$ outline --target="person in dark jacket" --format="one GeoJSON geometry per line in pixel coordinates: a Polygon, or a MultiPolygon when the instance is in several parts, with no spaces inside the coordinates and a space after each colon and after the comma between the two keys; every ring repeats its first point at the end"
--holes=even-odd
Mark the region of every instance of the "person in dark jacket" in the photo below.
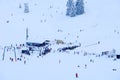
{"type": "Polygon", "coordinates": [[[78,73],[75,74],[76,78],[78,78],[78,73]]]}

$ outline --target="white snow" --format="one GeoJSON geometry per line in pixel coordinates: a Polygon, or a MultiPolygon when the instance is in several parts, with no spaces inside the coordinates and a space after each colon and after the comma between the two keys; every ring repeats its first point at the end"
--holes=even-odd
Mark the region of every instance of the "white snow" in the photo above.
{"type": "MultiPolygon", "coordinates": [[[[116,50],[116,54],[120,54],[120,46],[119,48],[120,42],[120,22],[119,24],[120,18],[120,9],[119,11],[120,5],[119,6],[120,2],[119,0],[86,0],[84,1],[85,5],[85,14],[72,18],[68,17],[65,15],[66,9],[66,4],[67,0],[0,0],[0,80],[76,80],[74,79],[82,80],[119,80],[120,78],[120,59],[115,60],[117,61],[112,60],[115,58],[109,58],[106,56],[97,57],[95,56],[101,54],[102,51],[110,51],[114,48],[116,50]],[[49,40],[53,42],[54,43],[55,38],[56,39],[63,40],[66,44],[62,45],[52,44],[51,46],[52,50],[50,53],[42,57],[37,58],[37,53],[33,54],[29,56],[25,55],[22,55],[25,57],[22,57],[22,61],[10,61],[10,57],[14,57],[14,55],[13,50],[9,51],[5,53],[5,59],[3,62],[2,57],[4,49],[3,50],[4,46],[10,46],[11,44],[14,46],[17,44],[22,44],[26,42],[26,28],[30,29],[29,30],[29,41],[32,42],[42,42],[45,40],[49,40]],[[78,48],[72,51],[69,51],[69,53],[63,52],[58,52],[57,49],[67,45],[67,44],[71,42],[75,45],[81,43],[81,47],[78,48]],[[28,3],[29,8],[30,12],[28,13],[24,13],[24,3],[28,3]],[[95,55],[91,55],[83,56],[85,52],[89,53],[90,54],[95,53],[95,55]],[[78,78],[74,77],[77,72],[78,74],[78,78]],[[74,54],[74,52],[79,52],[79,56],[78,54],[74,54]],[[94,62],[90,62],[90,59],[94,60],[94,62]],[[20,3],[21,4],[21,8],[19,8],[20,3]],[[25,59],[26,60],[26,64],[24,64],[25,59]],[[59,33],[58,30],[62,30],[59,33]],[[114,72],[113,69],[117,69],[114,72]],[[86,63],[88,65],[85,67],[86,63]],[[97,43],[100,42],[100,44],[97,43]]],[[[20,49],[16,51],[18,58],[21,54],[20,49]]]]}

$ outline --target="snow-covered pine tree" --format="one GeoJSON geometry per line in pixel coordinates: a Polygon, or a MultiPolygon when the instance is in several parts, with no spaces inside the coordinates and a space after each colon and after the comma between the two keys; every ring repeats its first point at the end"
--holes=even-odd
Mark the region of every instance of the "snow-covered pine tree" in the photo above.
{"type": "Polygon", "coordinates": [[[68,0],[67,2],[67,6],[66,4],[67,8],[66,15],[72,17],[76,16],[76,8],[74,3],[73,0],[68,0]]]}
{"type": "Polygon", "coordinates": [[[28,3],[24,3],[24,13],[29,13],[29,8],[28,3]]]}
{"type": "Polygon", "coordinates": [[[79,15],[83,14],[84,12],[84,0],[77,0],[76,3],[76,14],[79,15]]]}

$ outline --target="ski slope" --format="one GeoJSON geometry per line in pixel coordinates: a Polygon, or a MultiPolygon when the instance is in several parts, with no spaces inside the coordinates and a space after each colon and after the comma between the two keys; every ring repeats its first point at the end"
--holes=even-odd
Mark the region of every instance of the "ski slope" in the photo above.
{"type": "MultiPolygon", "coordinates": [[[[66,4],[67,0],[11,0],[0,0],[0,56],[0,80],[57,80],[94,80],[119,80],[120,76],[120,59],[114,60],[114,58],[109,58],[106,56],[95,57],[100,54],[104,51],[111,51],[114,49],[116,50],[116,54],[120,54],[120,46],[119,48],[120,42],[120,14],[119,6],[120,0],[84,0],[85,6],[85,14],[71,18],[66,16],[66,4]],[[26,42],[26,28],[30,29],[29,30],[29,36],[28,41],[33,42],[42,42],[45,40],[50,40],[54,44],[55,39],[62,40],[67,44],[61,45],[53,44],[51,45],[52,51],[48,54],[42,57],[36,57],[39,55],[36,53],[29,56],[24,54],[21,61],[10,61],[10,57],[14,57],[13,49],[5,53],[5,59],[6,60],[2,61],[3,50],[4,46],[10,46],[11,44],[14,46],[17,44],[22,44],[26,42]],[[80,43],[82,47],[67,52],[58,52],[57,49],[67,46],[70,42],[74,45],[78,45],[80,43]],[[24,13],[24,3],[28,3],[30,12],[28,13],[24,13]],[[78,72],[78,78],[74,75],[78,72]],[[75,52],[79,52],[79,54],[74,54],[75,52]],[[83,54],[88,53],[86,56],[83,54]],[[21,8],[18,7],[21,5],[21,8]],[[26,64],[23,62],[26,61],[26,64]],[[93,60],[92,62],[89,60],[93,60]],[[95,53],[95,55],[92,54],[95,53]]],[[[20,50],[16,50],[17,56],[19,58],[21,54],[20,50]]]]}

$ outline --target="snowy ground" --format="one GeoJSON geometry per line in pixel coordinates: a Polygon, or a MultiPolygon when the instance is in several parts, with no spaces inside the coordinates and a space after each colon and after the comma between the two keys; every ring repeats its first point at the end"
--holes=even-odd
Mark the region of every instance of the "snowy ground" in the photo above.
{"type": "MultiPolygon", "coordinates": [[[[73,18],[67,17],[65,16],[66,6],[66,1],[68,0],[43,0],[45,1],[39,0],[0,0],[0,57],[0,80],[41,80],[39,79],[46,80],[76,80],[74,79],[83,80],[119,80],[120,76],[120,59],[114,60],[116,58],[109,58],[106,56],[97,57],[95,56],[100,54],[104,51],[112,51],[113,49],[117,50],[115,54],[120,54],[120,46],[119,48],[120,42],[120,22],[119,24],[120,18],[120,10],[119,12],[120,4],[119,6],[120,1],[118,0],[96,0],[88,1],[90,0],[85,0],[85,14],[73,18]],[[17,44],[21,44],[26,42],[26,37],[25,33],[27,27],[29,30],[29,41],[40,42],[40,43],[44,41],[45,40],[49,40],[53,43],[55,39],[59,39],[64,41],[66,44],[62,45],[53,44],[51,45],[52,51],[48,54],[42,57],[37,58],[37,54],[29,55],[31,56],[23,55],[22,60],[23,61],[15,61],[11,62],[10,57],[14,58],[14,54],[12,50],[5,53],[5,59],[6,60],[2,61],[2,57],[4,49],[3,50],[4,46],[10,46],[11,44],[14,46],[17,44]],[[70,53],[62,52],[58,52],[57,49],[67,45],[71,42],[74,45],[79,45],[77,44],[81,43],[81,47],[78,48],[68,52],[70,53]],[[24,3],[28,3],[30,11],[29,13],[24,13],[24,3]],[[86,52],[90,54],[84,56],[85,51],[86,52]],[[78,78],[74,75],[78,72],[78,78]],[[74,52],[79,52],[79,54],[74,54],[74,52]],[[95,53],[95,55],[88,55],[91,54],[93,54],[91,53],[95,53]],[[19,5],[21,5],[21,8],[19,8],[19,5]],[[26,61],[26,64],[24,64],[24,61],[26,61]]],[[[21,53],[20,50],[17,50],[17,57],[20,57],[21,53]]]]}

